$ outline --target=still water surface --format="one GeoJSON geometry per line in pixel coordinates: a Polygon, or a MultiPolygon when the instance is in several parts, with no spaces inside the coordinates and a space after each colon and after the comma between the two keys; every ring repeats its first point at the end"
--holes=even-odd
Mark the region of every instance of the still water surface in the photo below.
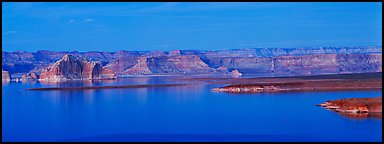
{"type": "Polygon", "coordinates": [[[358,97],[374,97],[383,95],[381,91],[354,91],[308,92],[254,94],[235,94],[211,92],[212,88],[223,86],[222,84],[211,84],[191,82],[177,80],[172,77],[135,77],[108,81],[49,83],[23,83],[19,82],[3,83],[2,88],[2,141],[9,141],[382,141],[382,118],[350,118],[322,108],[315,105],[327,100],[358,97]],[[174,84],[177,83],[195,83],[193,85],[174,87],[159,87],[131,89],[108,89],[73,91],[30,91],[25,89],[37,87],[57,87],[117,85],[130,84],[174,84]]]}

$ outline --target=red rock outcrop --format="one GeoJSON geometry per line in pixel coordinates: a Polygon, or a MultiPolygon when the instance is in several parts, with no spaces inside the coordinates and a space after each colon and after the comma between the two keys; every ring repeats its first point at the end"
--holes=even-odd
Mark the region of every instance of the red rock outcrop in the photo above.
{"type": "Polygon", "coordinates": [[[121,57],[117,59],[112,61],[105,66],[106,67],[119,74],[120,74],[128,69],[133,67],[138,62],[139,58],[138,56],[124,56],[126,57],[121,57]]]}
{"type": "Polygon", "coordinates": [[[229,71],[225,66],[221,66],[217,68],[216,67],[215,72],[222,73],[229,73],[229,71]]]}
{"type": "Polygon", "coordinates": [[[137,64],[136,64],[131,68],[130,68],[123,72],[123,74],[136,75],[140,75],[153,74],[149,68],[148,69],[147,61],[147,57],[140,57],[137,62],[137,64]]]}
{"type": "Polygon", "coordinates": [[[103,67],[100,76],[99,74],[99,79],[113,79],[117,78],[117,76],[115,72],[109,68],[105,67],[103,67]]]}
{"type": "Polygon", "coordinates": [[[181,51],[179,50],[172,50],[174,51],[169,51],[168,56],[174,56],[181,55],[181,51]]]}
{"type": "Polygon", "coordinates": [[[38,80],[39,78],[39,76],[34,72],[32,72],[28,74],[29,77],[35,80],[38,80]]]}
{"type": "Polygon", "coordinates": [[[327,101],[323,103],[318,105],[319,106],[321,106],[327,109],[330,109],[337,112],[348,113],[363,113],[372,112],[372,113],[376,112],[381,113],[382,111],[382,96],[374,98],[355,98],[343,99],[327,101]]]}
{"type": "Polygon", "coordinates": [[[39,77],[35,72],[31,72],[26,75],[23,75],[21,79],[22,80],[38,80],[39,78],[39,77]]]}
{"type": "Polygon", "coordinates": [[[233,70],[231,73],[232,75],[237,76],[241,76],[243,74],[241,73],[237,70],[233,70]]]}
{"type": "Polygon", "coordinates": [[[210,73],[214,72],[214,69],[210,67],[199,58],[198,56],[194,55],[177,55],[175,56],[165,56],[148,58],[147,60],[148,66],[151,71],[156,74],[203,74],[210,73]]]}
{"type": "Polygon", "coordinates": [[[78,59],[76,58],[72,55],[64,55],[60,60],[53,64],[42,70],[41,73],[39,80],[57,81],[68,80],[74,80],[93,79],[97,79],[116,78],[112,75],[110,75],[112,71],[104,70],[104,74],[102,73],[103,69],[100,63],[98,62],[89,62],[84,59],[78,59]]]}

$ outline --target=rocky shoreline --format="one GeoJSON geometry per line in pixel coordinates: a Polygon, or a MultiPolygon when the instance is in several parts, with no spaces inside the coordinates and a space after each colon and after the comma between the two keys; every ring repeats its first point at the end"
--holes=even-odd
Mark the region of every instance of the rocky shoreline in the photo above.
{"type": "Polygon", "coordinates": [[[217,92],[243,93],[257,93],[280,92],[284,92],[307,91],[325,91],[348,90],[363,90],[378,89],[382,89],[382,82],[381,78],[370,78],[368,79],[334,79],[312,80],[303,80],[301,79],[284,81],[288,79],[275,79],[274,78],[275,82],[261,82],[249,84],[233,84],[226,86],[218,88],[213,88],[212,91],[217,92]]]}
{"type": "MultiPolygon", "coordinates": [[[[367,74],[368,73],[363,73],[359,74],[334,75],[314,76],[292,77],[290,78],[286,77],[276,78],[262,78],[240,79],[235,80],[233,79],[215,79],[217,83],[224,83],[222,82],[232,83],[230,85],[218,88],[213,88],[212,91],[217,92],[240,93],[261,93],[284,92],[313,91],[332,91],[343,90],[341,91],[350,90],[378,90],[382,89],[382,73],[375,73],[367,74]]],[[[345,117],[361,119],[364,118],[382,118],[382,96],[372,98],[354,98],[334,100],[330,100],[317,105],[336,112],[345,117]]],[[[207,81],[210,79],[204,79],[207,81]]]]}
{"type": "Polygon", "coordinates": [[[327,101],[317,105],[327,109],[329,109],[336,112],[345,113],[382,113],[382,96],[378,96],[380,97],[370,98],[353,98],[345,99],[333,100],[327,101]]]}

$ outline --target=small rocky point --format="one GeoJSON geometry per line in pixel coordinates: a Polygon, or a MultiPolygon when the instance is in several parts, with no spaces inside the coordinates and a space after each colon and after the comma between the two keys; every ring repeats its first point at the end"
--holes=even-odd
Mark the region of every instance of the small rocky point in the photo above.
{"type": "Polygon", "coordinates": [[[381,113],[382,111],[382,96],[374,98],[353,98],[345,99],[333,100],[327,101],[323,103],[318,105],[318,106],[338,112],[345,113],[381,113]]]}

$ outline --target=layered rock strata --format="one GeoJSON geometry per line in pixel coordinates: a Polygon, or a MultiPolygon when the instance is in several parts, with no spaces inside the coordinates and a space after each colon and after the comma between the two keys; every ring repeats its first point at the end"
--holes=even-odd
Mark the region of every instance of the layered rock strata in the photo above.
{"type": "Polygon", "coordinates": [[[64,55],[60,60],[53,64],[42,70],[41,73],[39,80],[55,81],[70,80],[78,80],[89,79],[87,80],[96,79],[108,79],[117,77],[113,73],[113,72],[108,69],[103,69],[100,63],[98,62],[88,62],[87,60],[83,59],[78,59],[76,58],[72,55],[64,55]]]}
{"type": "Polygon", "coordinates": [[[227,50],[210,51],[188,50],[176,50],[167,52],[157,51],[125,51],[123,50],[115,52],[97,52],[93,51],[89,52],[55,52],[51,51],[25,52],[18,51],[14,52],[2,52],[2,62],[3,70],[8,71],[10,75],[19,74],[28,74],[31,70],[40,75],[42,69],[61,59],[64,55],[69,54],[79,58],[86,58],[91,61],[99,61],[101,66],[108,68],[119,75],[130,74],[150,74],[149,70],[154,74],[196,74],[205,73],[214,74],[227,73],[224,67],[230,71],[236,70],[244,74],[252,74],[278,76],[309,75],[328,74],[359,73],[378,72],[382,72],[382,50],[381,46],[374,47],[330,47],[308,48],[254,48],[227,50]],[[148,70],[140,71],[142,63],[141,57],[146,57],[148,70]]]}
{"type": "Polygon", "coordinates": [[[137,63],[132,67],[123,72],[123,74],[132,75],[144,75],[153,74],[151,70],[148,67],[147,61],[147,57],[140,57],[137,61],[137,63]]]}

